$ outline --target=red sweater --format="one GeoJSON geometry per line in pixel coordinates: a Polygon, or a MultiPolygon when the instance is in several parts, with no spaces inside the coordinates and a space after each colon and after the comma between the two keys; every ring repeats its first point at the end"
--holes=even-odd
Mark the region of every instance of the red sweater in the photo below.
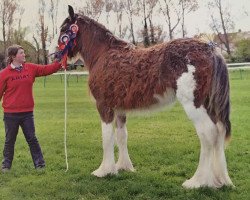
{"type": "Polygon", "coordinates": [[[59,62],[55,62],[55,63],[47,65],[39,65],[31,63],[24,63],[23,68],[20,72],[14,69],[9,65],[4,69],[0,73],[0,101],[3,95],[2,107],[6,113],[13,113],[26,112],[33,111],[34,107],[34,102],[32,88],[36,77],[49,75],[57,71],[61,68],[61,64],[59,62]]]}

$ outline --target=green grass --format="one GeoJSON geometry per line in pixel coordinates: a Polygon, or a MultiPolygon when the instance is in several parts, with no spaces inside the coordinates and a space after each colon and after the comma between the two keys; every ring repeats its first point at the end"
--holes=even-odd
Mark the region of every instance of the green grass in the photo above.
{"type": "MultiPolygon", "coordinates": [[[[65,173],[64,138],[64,86],[59,77],[49,76],[46,80],[46,87],[44,88],[44,78],[37,78],[34,87],[34,93],[36,105],[35,112],[36,133],[43,151],[46,162],[46,170],[38,172],[34,170],[28,147],[21,131],[18,136],[15,148],[15,156],[11,173],[4,174],[0,173],[0,199],[49,199],[169,199],[200,199],[204,200],[213,199],[249,199],[250,193],[250,173],[249,156],[250,138],[249,134],[250,128],[250,71],[244,71],[243,76],[236,72],[230,72],[232,112],[231,118],[232,124],[232,139],[226,150],[229,173],[236,187],[235,189],[224,187],[218,190],[203,188],[195,190],[185,190],[180,185],[195,172],[198,163],[199,151],[199,142],[192,124],[187,118],[181,106],[177,103],[172,109],[144,116],[128,116],[128,129],[129,133],[128,146],[131,158],[135,168],[136,173],[121,172],[116,176],[109,176],[105,178],[97,178],[91,175],[92,171],[99,167],[102,159],[102,150],[100,120],[94,104],[88,94],[86,78],[80,77],[78,83],[75,77],[70,77],[68,89],[68,131],[67,142],[69,166],[69,171],[65,173]]],[[[4,144],[4,130],[2,122],[0,126],[0,148],[1,152],[4,144]]]]}

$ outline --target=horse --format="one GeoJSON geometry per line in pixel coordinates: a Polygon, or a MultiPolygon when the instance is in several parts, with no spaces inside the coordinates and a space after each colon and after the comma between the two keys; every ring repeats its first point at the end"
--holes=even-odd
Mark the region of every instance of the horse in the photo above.
{"type": "Polygon", "coordinates": [[[198,167],[192,178],[185,181],[182,186],[186,188],[194,188],[205,187],[219,188],[223,186],[234,186],[228,174],[227,166],[224,149],[225,143],[231,136],[229,84],[228,70],[224,59],[216,50],[215,45],[193,38],[177,39],[147,48],[137,47],[116,37],[104,26],[96,21],[82,14],[75,13],[73,8],[69,5],[68,10],[69,15],[62,24],[60,30],[60,35],[57,42],[59,46],[65,43],[64,36],[68,34],[70,27],[77,26],[77,32],[74,38],[74,45],[67,49],[67,57],[72,58],[80,56],[89,72],[88,84],[91,94],[94,98],[101,120],[103,155],[103,159],[98,169],[91,173],[98,177],[103,177],[109,174],[117,174],[119,170],[135,171],[126,146],[128,134],[126,126],[126,112],[133,110],[150,110],[171,105],[177,100],[181,103],[188,117],[193,123],[200,141],[200,154],[198,167]],[[119,151],[119,156],[116,164],[114,156],[115,134],[117,135],[117,143],[119,151]]]}

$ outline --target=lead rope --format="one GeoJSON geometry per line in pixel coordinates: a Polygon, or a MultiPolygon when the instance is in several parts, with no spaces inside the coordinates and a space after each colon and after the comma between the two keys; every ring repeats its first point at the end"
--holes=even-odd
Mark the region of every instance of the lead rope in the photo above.
{"type": "Polygon", "coordinates": [[[65,102],[65,106],[64,110],[65,108],[64,123],[64,144],[65,156],[66,168],[65,172],[69,171],[68,170],[68,162],[67,147],[67,78],[66,71],[66,67],[65,65],[64,72],[64,88],[65,102]]]}
{"type": "Polygon", "coordinates": [[[65,102],[65,107],[64,126],[64,144],[65,156],[66,168],[65,172],[67,172],[69,167],[68,164],[67,145],[67,77],[66,73],[67,67],[67,59],[68,49],[70,49],[74,46],[76,45],[75,39],[78,31],[77,21],[75,21],[75,23],[70,25],[69,29],[70,33],[66,34],[65,32],[64,34],[60,36],[60,40],[61,44],[58,45],[60,51],[58,51],[49,55],[50,56],[54,54],[55,54],[56,57],[62,58],[62,65],[64,68],[64,80],[65,102]]]}

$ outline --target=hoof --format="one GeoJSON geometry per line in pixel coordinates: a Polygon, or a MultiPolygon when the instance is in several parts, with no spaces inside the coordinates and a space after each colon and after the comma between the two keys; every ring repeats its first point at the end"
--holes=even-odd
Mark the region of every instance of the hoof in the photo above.
{"type": "Polygon", "coordinates": [[[117,163],[116,166],[117,171],[123,170],[128,171],[135,172],[135,170],[132,164],[133,163],[127,164],[125,164],[117,163]]]}
{"type": "Polygon", "coordinates": [[[192,177],[191,179],[185,181],[182,185],[184,188],[191,189],[203,187],[217,188],[221,188],[223,186],[229,186],[234,187],[234,186],[230,179],[215,179],[217,178],[211,179],[204,179],[196,177],[192,177]]]}
{"type": "Polygon", "coordinates": [[[193,178],[190,179],[185,181],[182,185],[184,188],[188,189],[192,189],[202,187],[202,186],[198,181],[193,179],[193,178]]]}
{"type": "Polygon", "coordinates": [[[105,168],[101,166],[96,170],[91,173],[91,174],[97,177],[104,177],[108,175],[108,174],[112,174],[114,175],[118,173],[118,172],[115,166],[110,168],[105,168]]]}

